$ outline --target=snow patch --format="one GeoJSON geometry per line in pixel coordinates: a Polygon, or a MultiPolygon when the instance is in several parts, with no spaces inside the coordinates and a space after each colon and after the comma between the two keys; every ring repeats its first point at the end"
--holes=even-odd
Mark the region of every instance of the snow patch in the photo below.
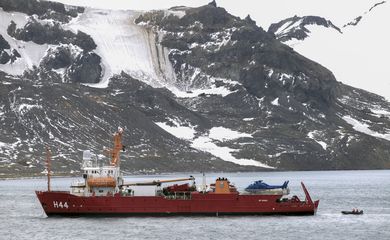
{"type": "Polygon", "coordinates": [[[251,159],[238,159],[232,155],[233,152],[237,152],[238,150],[237,149],[233,149],[226,147],[222,147],[218,146],[214,143],[212,141],[209,137],[203,136],[200,137],[196,138],[193,142],[191,146],[199,150],[210,153],[215,156],[220,158],[225,161],[231,162],[239,165],[246,166],[254,166],[273,169],[271,168],[275,168],[267,165],[251,159]]]}
{"type": "Polygon", "coordinates": [[[246,166],[254,166],[266,168],[275,168],[257,161],[251,159],[239,158],[233,157],[232,153],[240,151],[238,149],[234,149],[227,147],[222,147],[217,145],[212,141],[218,141],[222,142],[228,140],[232,140],[245,137],[249,137],[252,138],[252,135],[232,130],[227,128],[221,127],[214,127],[210,130],[208,135],[201,136],[193,140],[192,144],[191,146],[196,149],[207,152],[215,156],[220,158],[225,161],[231,162],[239,165],[246,166]]]}
{"type": "Polygon", "coordinates": [[[276,106],[280,106],[279,102],[279,98],[274,99],[271,103],[271,104],[276,106]]]}
{"type": "Polygon", "coordinates": [[[325,151],[327,148],[327,143],[326,143],[323,141],[317,140],[320,136],[321,138],[321,132],[317,130],[315,130],[310,132],[306,135],[311,139],[312,139],[320,145],[321,145],[321,146],[325,151]]]}
{"type": "Polygon", "coordinates": [[[267,165],[251,159],[238,159],[231,154],[240,150],[227,147],[221,147],[215,144],[213,141],[221,141],[232,140],[245,137],[249,137],[252,138],[252,135],[232,130],[227,128],[221,127],[214,127],[210,129],[209,134],[198,137],[194,139],[196,132],[193,126],[184,126],[178,119],[169,118],[171,125],[165,122],[155,122],[157,125],[169,133],[178,138],[186,140],[192,140],[191,147],[203,151],[207,152],[226,161],[245,166],[254,166],[266,168],[274,168],[267,165]]]}
{"type": "Polygon", "coordinates": [[[390,112],[386,110],[382,109],[371,109],[371,113],[372,111],[377,117],[386,116],[390,116],[390,112]]]}
{"type": "Polygon", "coordinates": [[[226,46],[230,41],[232,46],[235,42],[231,42],[231,40],[232,34],[238,29],[235,27],[232,28],[224,29],[224,31],[220,32],[215,32],[210,34],[211,42],[207,42],[201,45],[203,49],[205,49],[209,51],[219,51],[222,46],[226,46]]]}
{"type": "Polygon", "coordinates": [[[284,154],[303,154],[307,153],[302,151],[296,150],[284,150],[284,151],[273,154],[268,155],[269,158],[274,158],[279,157],[284,154]]]}
{"type": "Polygon", "coordinates": [[[166,131],[172,135],[178,138],[186,140],[192,140],[194,137],[196,132],[194,129],[194,127],[191,127],[181,126],[179,122],[175,120],[171,119],[170,119],[174,126],[171,126],[164,122],[155,122],[158,126],[166,131]]]}
{"type": "Polygon", "coordinates": [[[62,77],[63,80],[65,75],[66,69],[67,68],[59,68],[57,69],[52,69],[52,71],[53,71],[62,77]]]}
{"type": "Polygon", "coordinates": [[[175,126],[171,126],[164,122],[156,122],[157,125],[169,133],[181,139],[190,140],[194,139],[192,142],[191,147],[203,151],[208,152],[217,157],[221,158],[222,160],[245,166],[254,166],[266,168],[275,168],[251,159],[238,159],[231,154],[240,150],[234,149],[227,147],[221,147],[216,145],[213,140],[225,141],[226,140],[231,140],[243,137],[253,137],[249,134],[243,133],[222,127],[215,127],[211,129],[208,136],[202,136],[195,139],[194,138],[196,132],[193,127],[189,127],[181,126],[179,122],[173,119],[170,119],[175,126]]]}
{"type": "Polygon", "coordinates": [[[347,115],[348,116],[344,116],[341,118],[349,124],[352,125],[353,129],[357,131],[374,137],[384,139],[390,141],[390,133],[388,133],[384,134],[373,131],[370,128],[369,130],[369,125],[365,123],[363,123],[347,115]]]}
{"type": "Polygon", "coordinates": [[[42,106],[35,104],[36,105],[26,104],[20,104],[18,108],[18,112],[24,114],[22,113],[26,113],[26,112],[31,110],[33,108],[37,108],[42,109],[42,106]]]}
{"type": "Polygon", "coordinates": [[[166,16],[172,15],[177,17],[180,18],[184,17],[186,14],[187,13],[183,10],[173,10],[169,9],[171,10],[166,10],[163,12],[167,15],[166,16]]]}
{"type": "Polygon", "coordinates": [[[274,71],[274,70],[270,68],[268,71],[268,76],[269,78],[273,75],[274,71]]]}
{"type": "Polygon", "coordinates": [[[292,31],[297,28],[298,28],[301,23],[302,23],[303,19],[301,19],[295,22],[289,21],[283,24],[275,33],[275,35],[279,38],[291,31],[292,31]]]}
{"type": "MultiPolygon", "coordinates": [[[[228,86],[232,86],[241,85],[241,83],[227,79],[213,77],[209,75],[203,73],[200,68],[195,68],[190,80],[191,85],[199,75],[208,79],[208,83],[209,85],[202,88],[192,89],[187,90],[189,91],[184,91],[175,86],[167,86],[168,90],[170,90],[176,97],[181,98],[193,98],[199,96],[200,94],[211,95],[219,95],[224,97],[239,90],[233,90],[235,91],[230,90],[228,86]],[[219,86],[215,85],[218,82],[222,82],[227,85],[219,86]]],[[[186,86],[183,87],[186,88],[186,86]]]]}
{"type": "Polygon", "coordinates": [[[241,120],[246,121],[251,121],[255,119],[253,118],[244,118],[241,120]]]}
{"type": "Polygon", "coordinates": [[[216,87],[215,85],[210,88],[206,89],[193,89],[195,90],[184,92],[186,91],[182,91],[175,87],[170,87],[169,89],[176,97],[181,98],[193,98],[199,96],[200,94],[213,95],[219,95],[223,97],[235,92],[230,90],[224,86],[216,87]]]}
{"type": "Polygon", "coordinates": [[[221,141],[232,140],[245,137],[253,138],[253,136],[249,134],[245,133],[243,133],[226,128],[222,127],[213,127],[209,132],[209,138],[221,141]]]}

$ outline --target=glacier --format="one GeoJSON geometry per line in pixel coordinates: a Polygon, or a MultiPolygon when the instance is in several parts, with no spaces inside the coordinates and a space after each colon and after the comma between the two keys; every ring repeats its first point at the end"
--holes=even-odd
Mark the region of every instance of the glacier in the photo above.
{"type": "Polygon", "coordinates": [[[96,52],[102,59],[103,77],[99,84],[89,84],[90,86],[102,88],[107,87],[109,82],[109,78],[115,74],[119,74],[123,71],[134,78],[139,79],[154,87],[162,87],[174,83],[175,77],[173,69],[168,58],[168,50],[157,43],[155,34],[145,28],[134,23],[134,20],[142,13],[138,11],[124,10],[106,10],[86,8],[85,12],[76,19],[65,26],[74,31],[80,30],[92,36],[97,46],[96,52]]]}

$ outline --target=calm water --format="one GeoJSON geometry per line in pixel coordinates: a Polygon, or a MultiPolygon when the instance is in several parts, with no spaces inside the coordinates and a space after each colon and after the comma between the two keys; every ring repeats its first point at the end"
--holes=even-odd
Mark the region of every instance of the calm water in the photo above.
{"type": "MultiPolygon", "coordinates": [[[[277,216],[225,217],[167,217],[89,218],[47,218],[34,194],[35,189],[45,189],[46,185],[45,179],[12,180],[0,181],[0,239],[295,239],[390,239],[390,171],[339,171],[335,172],[288,172],[266,173],[245,173],[225,174],[240,190],[255,180],[262,179],[271,184],[279,184],[286,180],[290,180],[291,193],[303,198],[304,195],[299,185],[302,179],[314,199],[320,199],[319,209],[316,216],[277,216]],[[349,210],[354,207],[358,207],[365,211],[364,215],[358,216],[341,215],[340,210],[349,210]]],[[[53,189],[67,189],[73,179],[67,178],[53,179],[53,189]]],[[[151,178],[172,178],[189,176],[185,174],[173,174],[175,175],[129,177],[128,180],[143,180],[151,178]]],[[[210,181],[222,174],[210,174],[207,176],[210,181]]],[[[200,174],[197,181],[201,182],[200,174]]]]}

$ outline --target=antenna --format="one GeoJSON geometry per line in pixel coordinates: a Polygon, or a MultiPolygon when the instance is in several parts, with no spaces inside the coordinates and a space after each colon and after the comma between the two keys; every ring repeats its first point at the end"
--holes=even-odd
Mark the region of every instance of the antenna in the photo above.
{"type": "Polygon", "coordinates": [[[51,152],[48,146],[46,146],[46,161],[47,177],[47,182],[48,192],[52,191],[51,190],[50,179],[51,181],[51,152]]]}

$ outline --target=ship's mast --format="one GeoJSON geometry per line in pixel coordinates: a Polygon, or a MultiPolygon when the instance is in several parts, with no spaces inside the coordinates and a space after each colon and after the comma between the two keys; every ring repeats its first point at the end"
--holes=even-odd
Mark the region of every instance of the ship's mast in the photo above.
{"type": "Polygon", "coordinates": [[[117,132],[115,133],[113,138],[114,140],[114,145],[112,150],[111,148],[111,165],[113,166],[117,166],[118,168],[120,161],[120,151],[123,150],[124,147],[121,142],[123,130],[121,127],[119,127],[117,132]]]}
{"type": "Polygon", "coordinates": [[[50,182],[51,176],[51,152],[48,146],[46,146],[46,160],[47,176],[47,182],[48,192],[52,191],[51,190],[51,186],[50,182]]]}
{"type": "Polygon", "coordinates": [[[204,172],[203,171],[202,180],[202,191],[205,193],[207,189],[206,181],[206,177],[204,172]]]}

